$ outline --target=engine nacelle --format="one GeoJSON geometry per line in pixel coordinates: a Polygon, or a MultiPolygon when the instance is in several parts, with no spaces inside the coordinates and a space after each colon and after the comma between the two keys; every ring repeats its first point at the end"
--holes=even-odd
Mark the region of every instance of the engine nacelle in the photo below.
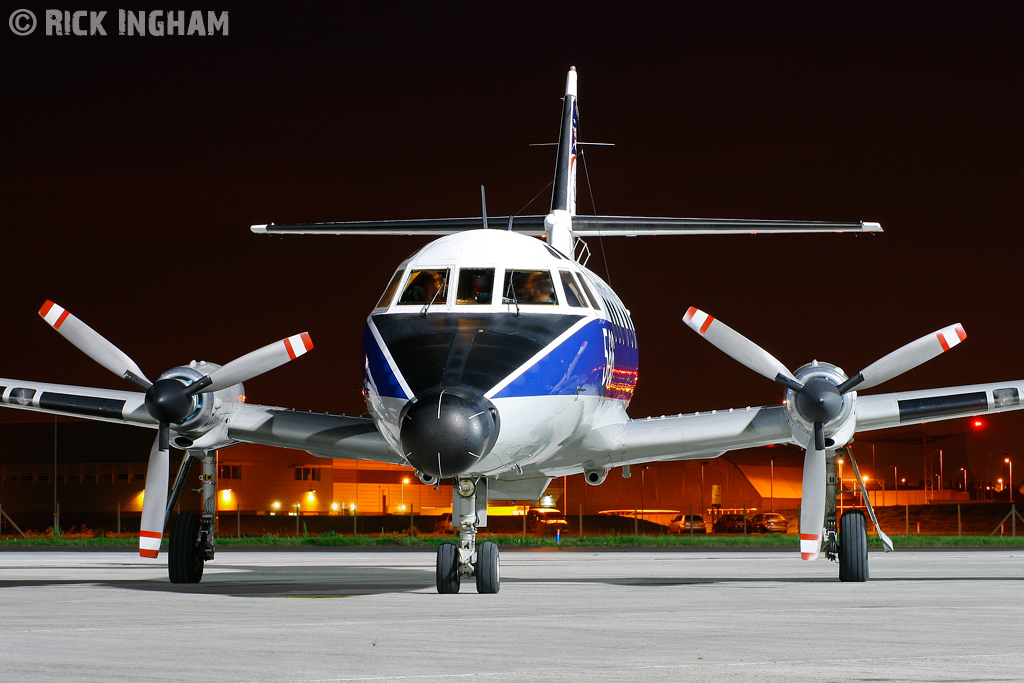
{"type": "MultiPolygon", "coordinates": [[[[240,402],[245,400],[243,384],[239,383],[214,392],[202,392],[192,397],[193,410],[184,420],[172,426],[171,444],[178,448],[187,449],[201,442],[206,447],[215,447],[219,442],[227,443],[226,432],[221,436],[224,419],[217,414],[217,408],[224,401],[240,402]],[[203,443],[212,440],[210,444],[203,443]]],[[[192,361],[188,366],[175,367],[161,374],[158,380],[172,378],[187,385],[202,378],[221,366],[214,363],[192,361]]]]}
{"type": "MultiPolygon", "coordinates": [[[[855,407],[857,396],[857,391],[851,391],[841,397],[842,405],[838,415],[823,425],[827,448],[841,447],[851,440],[856,430],[856,418],[855,407]]],[[[800,400],[792,389],[786,392],[786,404],[787,414],[795,441],[804,445],[813,433],[813,422],[800,413],[800,400]]],[[[825,380],[837,386],[848,378],[842,369],[832,364],[814,361],[799,368],[794,374],[799,381],[805,384],[815,379],[825,380]]]]}
{"type": "Polygon", "coordinates": [[[585,469],[585,481],[589,484],[595,486],[602,484],[606,479],[610,470],[609,468],[605,467],[606,468],[592,469],[585,469]]]}

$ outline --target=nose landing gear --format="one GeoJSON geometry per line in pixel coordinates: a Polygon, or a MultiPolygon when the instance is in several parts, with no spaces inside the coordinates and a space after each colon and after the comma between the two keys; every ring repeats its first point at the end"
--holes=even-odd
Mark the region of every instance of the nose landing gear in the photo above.
{"type": "Polygon", "coordinates": [[[487,526],[487,478],[459,478],[453,487],[453,522],[459,524],[459,544],[445,543],[438,547],[436,566],[436,584],[438,592],[442,594],[459,593],[462,578],[475,578],[478,593],[495,594],[500,590],[500,563],[498,546],[492,542],[485,542],[476,547],[477,528],[487,526]]]}

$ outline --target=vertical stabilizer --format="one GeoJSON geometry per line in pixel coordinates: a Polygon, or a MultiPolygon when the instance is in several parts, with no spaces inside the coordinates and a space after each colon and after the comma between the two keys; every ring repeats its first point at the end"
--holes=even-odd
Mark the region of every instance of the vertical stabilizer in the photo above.
{"type": "Polygon", "coordinates": [[[578,121],[577,94],[577,73],[575,67],[571,67],[567,77],[563,106],[552,193],[551,210],[545,221],[548,244],[567,255],[571,255],[573,242],[571,217],[576,214],[576,168],[578,121]]]}

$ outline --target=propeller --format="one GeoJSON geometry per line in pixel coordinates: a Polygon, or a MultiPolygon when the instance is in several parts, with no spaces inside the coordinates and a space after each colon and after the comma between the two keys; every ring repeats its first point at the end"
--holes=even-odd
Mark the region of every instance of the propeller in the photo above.
{"type": "Polygon", "coordinates": [[[825,438],[824,427],[844,413],[844,396],[855,390],[874,387],[922,364],[951,349],[967,337],[961,324],[951,325],[909,343],[869,365],[848,379],[840,370],[805,373],[806,381],[801,381],[773,356],[735,330],[695,307],[690,307],[684,317],[684,322],[720,350],[755,372],[787,388],[793,395],[787,407],[797,416],[811,425],[811,432],[805,446],[802,499],[800,521],[802,559],[815,560],[820,550],[821,532],[824,526],[825,474],[825,449],[835,447],[835,443],[825,438]]]}
{"type": "Polygon", "coordinates": [[[304,332],[272,343],[242,356],[214,370],[189,384],[176,377],[168,377],[151,382],[131,358],[112,343],[68,311],[48,299],[39,311],[39,315],[60,334],[93,360],[146,392],[144,405],[148,413],[158,424],[158,433],[150,453],[143,504],[140,538],[140,556],[157,557],[165,523],[169,473],[169,434],[171,426],[185,422],[195,410],[194,396],[201,392],[214,392],[251,379],[299,357],[314,348],[310,336],[304,332]]]}

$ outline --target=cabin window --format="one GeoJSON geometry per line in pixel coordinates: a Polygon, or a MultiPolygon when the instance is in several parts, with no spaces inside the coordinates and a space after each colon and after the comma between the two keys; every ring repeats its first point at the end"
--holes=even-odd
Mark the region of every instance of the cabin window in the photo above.
{"type": "Polygon", "coordinates": [[[404,272],[403,270],[399,270],[394,275],[387,288],[378,303],[376,307],[381,308],[389,306],[395,295],[404,272]]]}
{"type": "Polygon", "coordinates": [[[558,303],[550,272],[538,270],[511,270],[506,271],[503,289],[503,303],[532,304],[542,304],[553,305],[558,303]]]}
{"type": "Polygon", "coordinates": [[[457,304],[464,305],[474,305],[491,304],[495,270],[491,268],[477,268],[475,269],[460,269],[457,292],[457,304]]]}
{"type": "Polygon", "coordinates": [[[560,271],[560,277],[565,290],[566,301],[570,307],[585,307],[584,298],[577,283],[569,271],[560,271]]]}
{"type": "Polygon", "coordinates": [[[447,289],[448,273],[447,269],[436,269],[432,270],[413,270],[410,275],[408,283],[399,300],[399,305],[416,305],[445,304],[447,297],[447,289]]]}

